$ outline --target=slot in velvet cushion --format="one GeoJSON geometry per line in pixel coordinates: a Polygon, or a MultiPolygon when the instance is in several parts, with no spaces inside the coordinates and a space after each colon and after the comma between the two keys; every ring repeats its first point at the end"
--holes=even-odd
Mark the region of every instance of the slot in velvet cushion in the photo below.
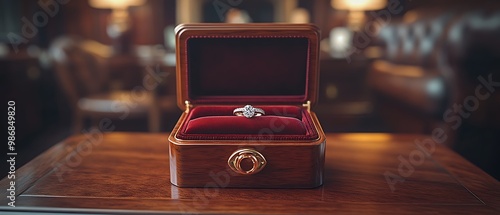
{"type": "Polygon", "coordinates": [[[238,106],[199,106],[192,109],[186,120],[182,126],[177,136],[182,139],[269,139],[296,140],[313,139],[317,137],[317,133],[314,128],[310,115],[301,108],[294,106],[257,106],[266,112],[265,116],[256,117],[248,119],[240,116],[235,116],[231,113],[238,106]]]}

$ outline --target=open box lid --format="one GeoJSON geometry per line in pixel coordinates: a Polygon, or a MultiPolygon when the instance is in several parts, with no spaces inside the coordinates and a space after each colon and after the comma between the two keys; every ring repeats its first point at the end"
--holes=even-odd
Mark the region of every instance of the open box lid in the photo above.
{"type": "Polygon", "coordinates": [[[298,105],[308,103],[313,104],[317,101],[319,45],[319,29],[312,24],[182,24],[176,27],[177,91],[177,105],[182,109],[186,108],[185,101],[189,101],[192,105],[257,104],[281,104],[298,105]]]}

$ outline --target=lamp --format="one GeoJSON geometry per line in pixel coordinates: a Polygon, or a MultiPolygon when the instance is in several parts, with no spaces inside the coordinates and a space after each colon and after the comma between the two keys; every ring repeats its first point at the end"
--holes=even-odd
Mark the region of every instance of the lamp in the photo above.
{"type": "Polygon", "coordinates": [[[335,9],[341,10],[345,10],[349,11],[348,21],[348,25],[352,30],[356,31],[360,30],[362,24],[363,24],[365,17],[364,11],[377,10],[384,8],[386,6],[387,0],[331,0],[331,6],[335,9]]]}
{"type": "Polygon", "coordinates": [[[128,11],[127,11],[129,7],[135,6],[139,6],[144,4],[146,0],[89,0],[89,6],[100,9],[112,9],[112,13],[109,19],[107,30],[108,35],[113,39],[114,44],[115,52],[121,53],[128,52],[130,49],[130,23],[128,11]]]}

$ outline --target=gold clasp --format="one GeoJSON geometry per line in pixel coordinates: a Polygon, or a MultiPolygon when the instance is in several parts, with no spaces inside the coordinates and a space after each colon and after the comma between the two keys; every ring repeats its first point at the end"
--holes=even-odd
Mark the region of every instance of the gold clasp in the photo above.
{"type": "Polygon", "coordinates": [[[189,113],[190,109],[192,106],[190,102],[191,101],[185,100],[185,107],[186,105],[185,112],[188,113],[189,113]]]}
{"type": "Polygon", "coordinates": [[[257,151],[253,149],[249,149],[245,148],[244,149],[240,149],[236,151],[230,156],[228,160],[228,164],[231,169],[237,173],[245,175],[249,175],[254,174],[259,172],[264,168],[267,163],[267,162],[263,155],[257,151]],[[246,159],[250,159],[251,163],[253,164],[251,169],[247,170],[243,169],[241,165],[242,161],[246,159]]]}
{"type": "Polygon", "coordinates": [[[306,108],[309,113],[311,110],[311,102],[308,100],[304,105],[303,103],[303,107],[307,107],[306,108]]]}

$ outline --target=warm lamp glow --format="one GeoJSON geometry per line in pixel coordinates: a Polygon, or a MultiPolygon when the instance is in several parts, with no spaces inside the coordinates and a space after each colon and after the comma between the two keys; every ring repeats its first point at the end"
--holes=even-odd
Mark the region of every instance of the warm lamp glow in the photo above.
{"type": "Polygon", "coordinates": [[[128,7],[135,6],[139,6],[144,4],[146,0],[89,0],[89,3],[91,7],[102,9],[125,9],[128,7]]]}
{"type": "Polygon", "coordinates": [[[112,9],[112,12],[108,20],[107,31],[108,35],[113,39],[114,46],[117,53],[125,53],[129,51],[131,42],[130,39],[130,20],[128,12],[128,8],[134,6],[140,6],[145,4],[146,0],[89,0],[89,6],[100,9],[112,9]]]}
{"type": "Polygon", "coordinates": [[[331,0],[331,5],[334,9],[341,10],[349,10],[348,22],[348,26],[355,31],[359,31],[365,19],[364,11],[374,10],[378,10],[383,8],[387,5],[387,0],[331,0]]]}
{"type": "Polygon", "coordinates": [[[331,2],[331,6],[336,9],[340,10],[359,11],[378,10],[384,8],[387,2],[387,0],[332,0],[331,2]]]}
{"type": "Polygon", "coordinates": [[[309,13],[306,9],[302,8],[295,8],[295,9],[291,11],[291,13],[289,21],[291,23],[309,23],[310,21],[310,17],[309,13]]]}

